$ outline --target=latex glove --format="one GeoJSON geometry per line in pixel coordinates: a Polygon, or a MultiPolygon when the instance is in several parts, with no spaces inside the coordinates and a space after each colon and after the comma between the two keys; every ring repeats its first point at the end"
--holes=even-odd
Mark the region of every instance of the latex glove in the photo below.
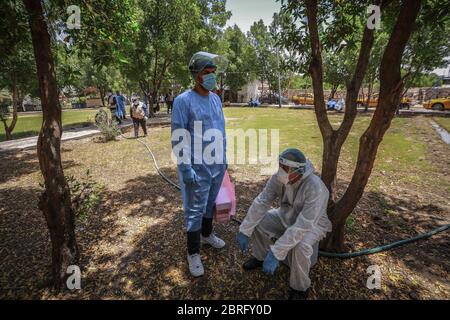
{"type": "Polygon", "coordinates": [[[271,250],[269,250],[267,255],[263,263],[263,271],[266,273],[273,275],[278,267],[279,266],[279,262],[273,254],[271,250]]]}
{"type": "Polygon", "coordinates": [[[243,252],[247,252],[248,251],[249,241],[249,237],[244,234],[240,232],[239,233],[236,240],[237,240],[238,243],[241,251],[243,252]]]}
{"type": "Polygon", "coordinates": [[[188,185],[193,183],[197,180],[197,176],[195,172],[192,168],[189,169],[185,171],[182,171],[182,176],[184,184],[188,185]]]}
{"type": "Polygon", "coordinates": [[[148,118],[146,115],[144,118],[147,122],[148,118]]]}

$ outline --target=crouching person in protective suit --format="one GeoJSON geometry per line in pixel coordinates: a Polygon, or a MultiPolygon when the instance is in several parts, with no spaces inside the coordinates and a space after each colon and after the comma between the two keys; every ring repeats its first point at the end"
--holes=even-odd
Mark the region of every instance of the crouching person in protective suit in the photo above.
{"type": "Polygon", "coordinates": [[[328,190],[320,178],[314,174],[314,169],[310,161],[306,159],[303,153],[296,149],[287,149],[279,156],[279,171],[270,178],[264,189],[254,201],[240,227],[237,241],[242,251],[247,252],[250,241],[252,247],[253,257],[242,266],[246,270],[252,270],[262,266],[264,272],[274,274],[281,260],[290,266],[290,299],[306,299],[311,282],[309,276],[310,269],[317,261],[319,241],[325,237],[327,232],[331,232],[331,225],[326,212],[329,195],[328,190]],[[274,210],[270,205],[278,198],[280,206],[274,210]]]}

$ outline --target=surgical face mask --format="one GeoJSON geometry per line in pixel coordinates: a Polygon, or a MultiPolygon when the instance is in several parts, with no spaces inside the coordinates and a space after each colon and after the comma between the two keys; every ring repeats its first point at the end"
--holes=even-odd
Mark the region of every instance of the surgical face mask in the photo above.
{"type": "Polygon", "coordinates": [[[280,167],[276,175],[278,180],[283,184],[286,185],[289,183],[289,175],[285,170],[280,167]]]}
{"type": "Polygon", "coordinates": [[[203,76],[202,77],[203,81],[202,85],[206,90],[211,91],[216,87],[216,78],[214,73],[210,73],[203,76]]]}

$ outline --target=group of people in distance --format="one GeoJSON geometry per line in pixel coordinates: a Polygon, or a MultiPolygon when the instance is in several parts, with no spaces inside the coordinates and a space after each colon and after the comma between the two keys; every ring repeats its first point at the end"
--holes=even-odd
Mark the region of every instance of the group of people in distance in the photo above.
{"type": "MultiPolygon", "coordinates": [[[[144,136],[147,136],[147,121],[149,117],[148,99],[145,95],[143,103],[138,94],[132,94],[130,101],[129,115],[133,123],[134,129],[134,135],[137,139],[139,132],[139,126],[143,128],[144,136]]],[[[128,98],[119,91],[114,94],[112,90],[109,90],[107,94],[107,102],[113,118],[119,125],[122,124],[122,120],[127,119],[126,105],[128,104],[128,98]]],[[[154,112],[159,112],[161,104],[167,104],[167,114],[171,113],[173,104],[175,97],[172,92],[167,92],[166,94],[154,99],[154,112]]]]}

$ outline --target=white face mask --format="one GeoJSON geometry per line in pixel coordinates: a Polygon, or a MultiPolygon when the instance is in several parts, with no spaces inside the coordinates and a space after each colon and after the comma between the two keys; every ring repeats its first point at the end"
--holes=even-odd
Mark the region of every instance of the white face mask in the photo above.
{"type": "Polygon", "coordinates": [[[278,180],[283,184],[286,185],[289,183],[289,175],[285,170],[280,167],[276,175],[278,180]]]}

